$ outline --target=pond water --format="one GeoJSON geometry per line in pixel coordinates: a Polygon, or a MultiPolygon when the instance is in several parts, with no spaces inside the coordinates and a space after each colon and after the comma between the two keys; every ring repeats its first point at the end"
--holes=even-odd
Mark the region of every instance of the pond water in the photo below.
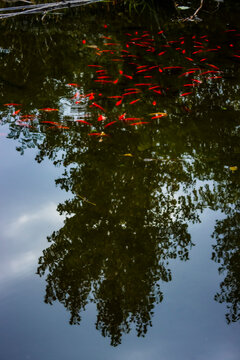
{"type": "Polygon", "coordinates": [[[153,359],[237,360],[240,356],[239,330],[240,308],[240,127],[240,49],[239,4],[232,8],[223,5],[217,12],[203,13],[201,23],[173,21],[173,16],[159,9],[136,15],[119,9],[110,10],[99,4],[50,16],[44,19],[29,17],[8,20],[0,23],[0,84],[1,88],[0,119],[1,188],[0,297],[0,360],[45,359],[153,359]]]}

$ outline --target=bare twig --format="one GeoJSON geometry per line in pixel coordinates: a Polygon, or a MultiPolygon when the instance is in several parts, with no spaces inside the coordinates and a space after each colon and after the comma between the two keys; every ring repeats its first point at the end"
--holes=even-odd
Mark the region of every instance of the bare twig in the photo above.
{"type": "Polygon", "coordinates": [[[201,0],[200,4],[197,10],[195,11],[193,15],[189,17],[182,20],[183,21],[194,21],[194,19],[196,19],[198,12],[202,9],[204,1],[205,0],[201,0]]]}
{"type": "Polygon", "coordinates": [[[204,0],[201,0],[200,6],[199,7],[191,17],[192,18],[196,17],[198,13],[201,9],[203,5],[204,0]]]}

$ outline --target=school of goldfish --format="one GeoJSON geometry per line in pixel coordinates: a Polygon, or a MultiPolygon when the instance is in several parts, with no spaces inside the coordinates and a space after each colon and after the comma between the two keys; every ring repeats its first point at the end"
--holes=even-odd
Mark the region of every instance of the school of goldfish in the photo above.
{"type": "MultiPolygon", "coordinates": [[[[137,127],[144,125],[151,125],[151,123],[167,116],[167,110],[163,108],[163,97],[174,95],[174,101],[181,102],[187,112],[191,111],[187,105],[187,99],[194,98],[202,84],[212,83],[224,77],[224,73],[214,61],[218,62],[218,57],[222,50],[222,45],[212,46],[208,35],[193,35],[189,38],[182,36],[175,40],[167,40],[167,35],[160,31],[154,35],[147,31],[136,31],[124,34],[125,40],[123,44],[114,40],[111,35],[100,35],[98,45],[89,44],[85,38],[82,42],[84,51],[94,52],[95,62],[87,65],[88,70],[86,73],[92,83],[91,89],[86,94],[81,83],[69,83],[65,85],[72,91],[70,102],[81,110],[79,118],[74,118],[73,122],[89,128],[88,136],[100,137],[109,136],[108,129],[116,125],[137,127]],[[168,77],[172,81],[174,77],[178,89],[173,93],[168,84],[168,77]],[[147,112],[139,115],[139,109],[143,104],[147,112]]],[[[33,122],[37,121],[48,129],[55,129],[70,130],[70,125],[64,119],[56,121],[42,119],[42,113],[60,112],[58,108],[41,108],[34,114],[25,114],[21,104],[15,103],[8,103],[3,105],[10,108],[16,124],[25,127],[34,127],[33,122]]],[[[240,46],[239,48],[240,33],[234,29],[226,29],[225,34],[228,38],[227,46],[230,57],[236,61],[240,60],[240,46]]],[[[108,32],[108,28],[106,24],[103,31],[108,32]]]]}

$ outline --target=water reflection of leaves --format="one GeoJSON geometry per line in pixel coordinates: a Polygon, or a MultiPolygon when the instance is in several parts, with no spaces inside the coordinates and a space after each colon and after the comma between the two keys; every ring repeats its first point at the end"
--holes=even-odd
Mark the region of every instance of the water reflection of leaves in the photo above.
{"type": "MultiPolygon", "coordinates": [[[[63,228],[51,235],[49,239],[52,243],[39,260],[38,274],[42,275],[48,270],[45,302],[50,303],[57,300],[64,304],[71,314],[70,324],[80,323],[80,314],[90,300],[96,303],[98,312],[96,326],[104,336],[110,337],[112,345],[120,344],[122,334],[130,331],[131,323],[135,324],[138,336],[144,336],[152,322],[154,304],[162,301],[163,295],[160,289],[160,284],[171,280],[171,272],[168,268],[168,260],[177,257],[187,261],[192,243],[186,225],[186,220],[199,221],[195,211],[199,204],[190,197],[179,196],[177,201],[175,197],[179,187],[174,179],[184,169],[181,161],[173,166],[169,175],[169,164],[158,165],[154,162],[146,163],[137,159],[123,164],[120,158],[113,153],[105,152],[99,154],[93,145],[86,153],[81,155],[81,163],[70,170],[68,174],[57,181],[63,189],[70,190],[75,194],[84,193],[91,188],[91,196],[98,206],[81,206],[78,196],[60,205],[58,210],[69,215],[63,228]]],[[[192,184],[191,176],[186,174],[186,182],[192,184]]],[[[68,151],[67,157],[72,156],[68,151]]]]}
{"type": "MultiPolygon", "coordinates": [[[[174,125],[171,117],[167,119],[166,127],[148,136],[147,132],[122,135],[120,140],[117,132],[112,134],[113,140],[100,148],[77,131],[58,134],[47,133],[42,144],[38,143],[39,153],[37,160],[41,161],[46,155],[56,163],[71,166],[57,182],[62,188],[73,193],[75,198],[59,205],[59,211],[69,215],[63,228],[49,236],[52,243],[40,259],[38,272],[41,276],[48,271],[45,302],[50,303],[58,299],[71,313],[70,324],[78,324],[81,319],[81,313],[89,301],[96,303],[98,312],[96,326],[104,336],[110,337],[112,345],[120,344],[122,334],[130,332],[131,324],[135,324],[138,335],[143,336],[151,325],[155,303],[162,301],[163,297],[159,284],[171,280],[171,273],[167,263],[169,259],[178,257],[186,261],[189,257],[189,250],[192,244],[187,229],[187,221],[198,221],[198,211],[208,207],[229,212],[229,204],[234,204],[239,198],[238,178],[229,171],[229,167],[224,170],[225,164],[236,163],[237,157],[232,151],[232,143],[238,135],[233,130],[235,125],[224,121],[220,125],[217,114],[210,113],[211,121],[207,121],[198,108],[198,120],[201,119],[201,126],[192,118],[181,124],[181,130],[176,138],[177,118],[174,125]],[[207,185],[199,189],[195,189],[195,179],[210,179],[221,185],[213,189],[207,185]],[[97,207],[87,201],[81,201],[78,194],[90,194],[87,198],[93,199],[97,207]],[[135,154],[129,161],[123,161],[121,154],[135,154]],[[231,193],[225,192],[234,177],[235,182],[231,193]],[[60,148],[64,152],[62,159],[57,159],[60,148]],[[147,162],[143,159],[153,159],[157,161],[147,162]],[[179,188],[187,192],[179,194],[179,188]],[[158,142],[159,146],[152,145],[158,142]],[[225,146],[219,146],[224,142],[225,146]]],[[[227,254],[222,269],[228,272],[220,293],[216,295],[216,300],[230,302],[233,306],[228,317],[229,321],[236,321],[239,303],[237,273],[231,266],[235,267],[236,256],[231,259],[229,268],[227,254]]],[[[224,252],[220,249],[225,245],[220,243],[216,252],[220,262],[224,252]]],[[[12,127],[12,137],[16,136],[16,128],[12,127]]],[[[230,236],[230,246],[235,246],[230,236]]],[[[33,134],[26,132],[30,140],[33,134]]]]}
{"type": "Polygon", "coordinates": [[[240,226],[239,228],[240,220],[240,213],[239,210],[236,212],[231,212],[226,219],[217,222],[213,236],[217,239],[217,244],[213,246],[214,251],[212,256],[213,260],[221,264],[219,270],[220,274],[227,274],[220,285],[220,291],[215,296],[215,300],[221,303],[226,303],[227,305],[228,312],[226,316],[228,323],[240,320],[240,280],[239,276],[240,272],[240,226]]]}
{"type": "Polygon", "coordinates": [[[216,240],[216,244],[213,247],[212,259],[220,265],[219,269],[219,273],[225,276],[224,280],[221,282],[219,291],[215,296],[215,300],[221,303],[226,303],[228,311],[226,315],[226,319],[228,323],[235,322],[240,320],[240,241],[240,201],[239,176],[236,172],[234,175],[231,175],[231,180],[224,192],[221,186],[216,187],[216,191],[220,194],[215,204],[216,207],[220,207],[226,214],[225,218],[216,222],[215,229],[212,236],[216,240]]]}
{"type": "MultiPolygon", "coordinates": [[[[218,224],[214,235],[218,242],[215,248],[215,260],[223,262],[222,270],[228,273],[216,300],[229,302],[234,307],[228,319],[238,319],[239,287],[237,262],[238,258],[237,227],[239,208],[229,209],[239,198],[239,188],[236,181],[231,194],[227,190],[233,176],[238,176],[238,171],[233,174],[228,169],[233,164],[238,164],[237,152],[233,151],[233,144],[239,144],[238,122],[233,115],[239,86],[220,78],[214,85],[198,79],[192,80],[201,83],[201,88],[197,89],[198,96],[179,98],[179,87],[187,76],[196,72],[185,74],[183,68],[172,69],[177,58],[173,57],[167,61],[172,67],[165,67],[164,79],[166,87],[171,86],[168,96],[161,96],[160,108],[170,115],[143,130],[135,129],[108,127],[112,134],[102,143],[87,135],[88,131],[78,127],[79,123],[71,124],[71,131],[51,132],[39,127],[22,129],[11,123],[9,137],[20,140],[19,150],[23,152],[24,148],[38,146],[37,162],[48,156],[54,164],[66,167],[65,175],[55,181],[64,189],[73,193],[73,199],[59,205],[58,210],[68,215],[63,227],[48,238],[52,243],[39,260],[38,274],[47,274],[46,302],[60,301],[71,313],[70,323],[75,324],[81,321],[81,312],[91,300],[96,304],[98,312],[96,325],[103,335],[110,337],[113,345],[120,344],[122,334],[130,332],[131,324],[135,324],[138,336],[144,335],[151,324],[155,303],[162,301],[161,283],[172,280],[168,263],[169,259],[178,258],[187,261],[192,243],[186,226],[189,221],[198,221],[198,210],[202,211],[207,207],[222,210],[229,214],[229,220],[218,224]],[[210,180],[219,185],[215,190],[208,185],[199,189],[195,187],[196,180],[203,181],[210,180]],[[121,154],[135,154],[131,159],[124,159],[121,154]],[[228,111],[222,118],[222,108],[226,103],[228,111]],[[177,83],[173,83],[171,74],[177,74],[174,78],[177,83]],[[220,240],[223,233],[225,241],[220,240]]],[[[61,40],[54,33],[48,38],[37,37],[39,52],[44,51],[49,58],[36,57],[36,66],[39,70],[38,77],[28,64],[29,51],[32,38],[18,42],[14,37],[10,71],[14,68],[15,60],[22,57],[24,61],[17,67],[17,71],[28,84],[26,93],[36,97],[36,109],[49,104],[55,107],[65,92],[67,82],[73,80],[79,83],[69,83],[68,88],[77,87],[86,94],[91,86],[90,80],[92,72],[84,71],[86,58],[82,61],[78,51],[82,45],[80,40],[74,42],[63,32],[61,40]],[[57,69],[53,77],[49,68],[57,69]],[[55,53],[56,43],[61,47],[55,53]]],[[[138,102],[134,115],[141,119],[143,113],[150,114],[156,92],[138,102]]],[[[100,124],[108,118],[98,114],[99,108],[95,105],[85,116],[95,124],[100,124]]],[[[113,119],[126,120],[125,112],[113,109],[113,119]]],[[[228,69],[228,75],[232,80],[238,72],[232,62],[228,69]]],[[[122,77],[115,85],[121,90],[126,78],[122,77]]],[[[101,127],[95,138],[100,141],[104,135],[101,127]]],[[[152,62],[152,55],[146,54],[142,61],[152,62]]],[[[53,112],[54,120],[63,121],[60,114],[53,112]]],[[[93,44],[98,44],[98,36],[91,33],[93,44]]],[[[115,68],[111,63],[110,68],[115,71],[123,68],[121,64],[115,68]]],[[[67,95],[79,99],[81,92],[67,95]]],[[[90,54],[90,64],[95,62],[95,54],[90,54]]],[[[80,38],[78,24],[76,24],[76,39],[80,38]]],[[[108,88],[104,95],[115,96],[108,88]]],[[[129,74],[129,67],[125,64],[124,73],[129,74]]],[[[186,41],[184,50],[191,52],[186,41]]],[[[92,91],[85,103],[93,96],[92,91]]],[[[75,25],[71,24],[71,35],[75,25]]],[[[138,98],[142,92],[137,91],[138,98]]]]}

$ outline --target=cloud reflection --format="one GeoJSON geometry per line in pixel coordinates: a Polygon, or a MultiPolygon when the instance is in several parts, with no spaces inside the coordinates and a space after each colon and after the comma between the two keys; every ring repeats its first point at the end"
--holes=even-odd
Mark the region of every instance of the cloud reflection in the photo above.
{"type": "Polygon", "coordinates": [[[18,214],[9,219],[8,224],[6,224],[2,230],[3,237],[2,242],[3,250],[0,254],[0,287],[7,283],[20,277],[24,277],[35,272],[31,271],[36,267],[37,260],[43,249],[46,245],[46,236],[51,230],[62,226],[64,217],[56,211],[57,204],[53,202],[50,202],[37,209],[29,209],[29,212],[22,214],[18,214]]]}

